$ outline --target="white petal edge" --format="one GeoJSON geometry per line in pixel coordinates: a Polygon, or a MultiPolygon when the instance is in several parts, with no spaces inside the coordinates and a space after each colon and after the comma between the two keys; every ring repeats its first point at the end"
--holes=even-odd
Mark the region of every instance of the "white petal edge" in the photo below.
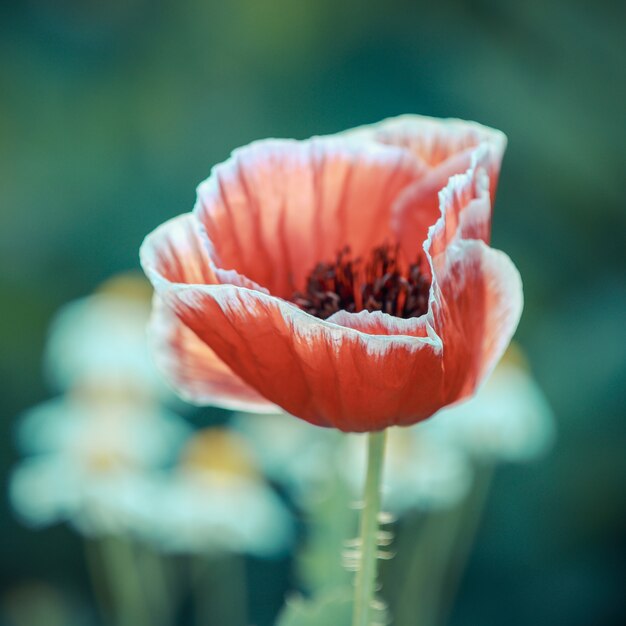
{"type": "MultiPolygon", "coordinates": [[[[281,410],[276,405],[264,400],[247,400],[234,394],[220,392],[221,385],[217,381],[210,383],[204,378],[195,382],[183,381],[179,357],[171,353],[175,352],[170,343],[171,334],[177,325],[184,326],[180,320],[161,302],[156,294],[153,305],[154,309],[148,327],[148,342],[157,367],[165,379],[182,399],[191,404],[202,406],[208,405],[229,410],[263,414],[271,414],[281,410]]],[[[238,383],[244,388],[254,393],[254,390],[247,385],[225,364],[215,354],[215,358],[222,365],[229,378],[238,383]]],[[[186,342],[197,342],[199,351],[213,351],[196,336],[191,329],[184,327],[187,337],[186,342]]]]}

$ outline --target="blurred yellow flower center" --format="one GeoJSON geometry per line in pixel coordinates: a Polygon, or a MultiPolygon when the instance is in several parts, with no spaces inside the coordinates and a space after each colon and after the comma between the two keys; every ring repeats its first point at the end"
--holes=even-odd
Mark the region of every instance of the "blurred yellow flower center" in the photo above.
{"type": "Polygon", "coordinates": [[[187,446],[182,455],[180,465],[181,469],[218,474],[254,478],[258,476],[253,457],[244,440],[228,430],[219,428],[209,428],[201,431],[195,435],[187,446]]]}
{"type": "Polygon", "coordinates": [[[136,272],[127,272],[116,275],[102,283],[98,288],[96,292],[120,297],[129,300],[135,300],[149,305],[151,301],[153,291],[151,286],[144,276],[136,272]]]}
{"type": "Polygon", "coordinates": [[[94,449],[85,450],[82,452],[83,462],[90,471],[103,474],[124,468],[130,468],[133,464],[130,459],[115,450],[103,448],[98,450],[94,449]]]}
{"type": "Polygon", "coordinates": [[[511,366],[525,371],[529,371],[530,367],[526,356],[521,347],[515,342],[511,342],[501,360],[501,365],[511,366]]]}

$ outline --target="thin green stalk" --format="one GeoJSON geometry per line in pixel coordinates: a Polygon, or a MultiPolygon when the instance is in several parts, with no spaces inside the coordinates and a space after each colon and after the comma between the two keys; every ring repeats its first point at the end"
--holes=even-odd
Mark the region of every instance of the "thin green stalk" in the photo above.
{"type": "Polygon", "coordinates": [[[403,576],[403,584],[399,586],[394,613],[398,626],[433,626],[432,618],[438,607],[443,581],[445,577],[449,557],[455,542],[462,511],[458,508],[448,511],[428,512],[423,517],[419,526],[413,524],[405,528],[399,539],[401,551],[404,546],[411,556],[403,576]]]}
{"type": "Polygon", "coordinates": [[[492,471],[483,465],[476,469],[473,489],[463,503],[450,510],[425,513],[418,527],[414,522],[405,528],[400,538],[401,547],[407,546],[401,553],[412,552],[405,570],[404,583],[399,589],[396,599],[394,612],[398,626],[433,626],[445,623],[452,606],[461,577],[467,562],[485,503],[492,471]]]}
{"type": "Polygon", "coordinates": [[[460,586],[461,580],[467,566],[476,538],[487,502],[495,467],[487,462],[475,465],[475,483],[468,504],[465,510],[461,528],[458,534],[452,561],[447,569],[444,590],[444,597],[434,623],[444,623],[452,606],[453,600],[460,586]]]}
{"type": "Polygon", "coordinates": [[[138,570],[147,606],[151,614],[151,626],[167,626],[171,624],[174,610],[173,594],[169,577],[168,564],[165,559],[148,545],[139,543],[135,545],[138,570]]]}
{"type": "Polygon", "coordinates": [[[97,544],[100,551],[100,558],[104,568],[107,583],[110,588],[115,609],[116,617],[115,621],[118,626],[148,626],[151,622],[140,581],[138,575],[136,558],[131,541],[127,537],[111,536],[101,537],[97,544]]]}
{"type": "Polygon", "coordinates": [[[103,623],[109,622],[109,606],[110,602],[108,597],[105,576],[101,565],[98,545],[96,544],[97,540],[85,538],[83,543],[85,551],[85,557],[87,568],[91,582],[95,600],[99,615],[103,623]]]}
{"type": "Polygon", "coordinates": [[[193,582],[196,623],[200,626],[211,625],[215,624],[233,626],[244,626],[248,623],[247,614],[247,586],[245,562],[245,556],[234,553],[226,553],[219,555],[192,557],[191,566],[193,582]]]}
{"type": "Polygon", "coordinates": [[[360,559],[355,581],[353,617],[353,626],[370,626],[376,581],[377,565],[379,516],[381,501],[381,483],[386,435],[386,431],[368,433],[367,471],[364,492],[364,506],[361,514],[359,539],[360,559]]]}

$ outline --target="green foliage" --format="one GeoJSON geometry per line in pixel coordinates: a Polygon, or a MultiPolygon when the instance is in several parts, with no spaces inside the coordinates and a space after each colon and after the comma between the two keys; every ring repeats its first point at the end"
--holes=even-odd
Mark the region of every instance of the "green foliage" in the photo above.
{"type": "Polygon", "coordinates": [[[298,555],[298,573],[301,581],[307,591],[313,594],[320,594],[323,590],[336,589],[350,583],[352,574],[342,567],[341,557],[346,540],[354,537],[357,531],[357,512],[349,506],[351,494],[343,481],[336,479],[331,483],[323,497],[311,499],[306,508],[308,534],[304,545],[298,555]]]}
{"type": "MultiPolygon", "coordinates": [[[[301,597],[288,600],[275,626],[350,626],[352,619],[352,597],[353,593],[350,587],[323,593],[311,599],[306,599],[301,597]]],[[[371,626],[389,624],[389,619],[386,607],[378,602],[371,626]]]]}

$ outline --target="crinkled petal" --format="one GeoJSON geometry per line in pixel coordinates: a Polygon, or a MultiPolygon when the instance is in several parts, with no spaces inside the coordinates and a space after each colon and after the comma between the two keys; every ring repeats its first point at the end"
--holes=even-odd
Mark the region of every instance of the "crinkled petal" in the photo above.
{"type": "Polygon", "coordinates": [[[161,225],[146,237],[140,251],[141,264],[145,267],[153,267],[161,274],[168,277],[172,282],[207,284],[213,284],[219,282],[211,266],[211,261],[207,252],[200,227],[197,221],[191,213],[186,213],[171,219],[161,225]]]}
{"type": "MultiPolygon", "coordinates": [[[[156,296],[154,300],[149,332],[153,352],[158,368],[184,399],[197,404],[208,404],[234,410],[242,410],[258,412],[271,412],[277,409],[246,384],[203,342],[156,296]]],[[[200,225],[192,214],[184,214],[167,222],[149,235],[142,247],[141,256],[144,267],[151,267],[160,274],[167,276],[172,282],[217,283],[218,278],[213,270],[203,242],[200,225]]],[[[241,277],[233,276],[234,281],[239,278],[244,286],[250,284],[241,277]]]]}
{"type": "MultiPolygon", "coordinates": [[[[403,115],[393,118],[389,118],[377,123],[363,126],[345,131],[342,136],[370,140],[384,144],[405,148],[431,168],[436,168],[451,158],[461,154],[468,155],[480,144],[486,143],[491,146],[497,161],[498,170],[507,142],[506,137],[501,131],[473,122],[457,119],[440,119],[417,115],[403,115]]],[[[460,171],[464,171],[468,167],[465,165],[460,171]]]]}
{"type": "Polygon", "coordinates": [[[456,236],[466,239],[479,239],[489,243],[491,232],[491,216],[492,198],[490,192],[490,181],[488,173],[491,169],[491,153],[487,146],[483,144],[474,150],[463,171],[459,167],[449,168],[445,166],[429,174],[422,180],[406,188],[394,205],[392,226],[405,253],[409,254],[416,249],[420,249],[430,228],[436,224],[436,232],[433,238],[431,254],[436,255],[456,236]]]}
{"type": "Polygon", "coordinates": [[[413,423],[429,416],[439,408],[442,379],[441,345],[429,338],[418,337],[369,335],[317,319],[281,299],[252,290],[224,285],[174,285],[152,274],[152,279],[160,295],[184,323],[196,333],[240,378],[266,398],[288,412],[317,425],[333,426],[346,431],[378,430],[395,423],[413,423]]]}
{"type": "Polygon", "coordinates": [[[264,291],[267,290],[234,270],[225,270],[216,266],[210,254],[212,247],[201,224],[192,213],[186,213],[171,219],[161,225],[147,237],[141,249],[141,265],[153,267],[174,282],[207,284],[226,283],[264,291]]]}
{"type": "Polygon", "coordinates": [[[457,240],[433,260],[435,286],[440,296],[434,300],[433,309],[434,326],[443,343],[444,389],[442,406],[468,397],[491,372],[508,346],[518,324],[523,306],[523,296],[521,280],[519,273],[507,255],[488,247],[484,242],[475,240],[457,240]]]}
{"type": "MultiPolygon", "coordinates": [[[[485,166],[488,155],[487,151],[480,148],[475,153],[471,167],[466,172],[451,177],[445,187],[441,189],[438,195],[440,217],[430,230],[426,246],[431,257],[437,256],[456,239],[477,239],[488,243],[490,236],[491,214],[491,203],[489,191],[489,180],[485,166]]],[[[410,236],[407,229],[399,230],[399,236],[410,236]]],[[[407,212],[411,203],[402,208],[407,212]]]]}
{"type": "MultiPolygon", "coordinates": [[[[407,187],[399,197],[393,208],[392,226],[409,258],[420,248],[427,235],[429,227],[438,220],[440,208],[439,192],[447,185],[450,178],[471,170],[484,170],[488,176],[486,183],[493,203],[503,154],[506,147],[506,136],[500,131],[472,122],[454,119],[442,120],[413,115],[405,115],[354,129],[344,134],[407,149],[427,166],[424,176],[407,187]]],[[[471,238],[481,238],[488,243],[490,235],[490,209],[480,228],[471,238]]]]}
{"type": "Polygon", "coordinates": [[[210,244],[209,252],[217,268],[232,269],[266,288],[273,294],[290,300],[295,290],[302,290],[307,276],[319,262],[333,260],[340,249],[349,244],[355,256],[365,255],[374,247],[391,238],[390,223],[391,207],[402,190],[423,175],[424,170],[407,151],[370,142],[352,141],[330,137],[301,142],[290,140],[272,140],[260,141],[235,151],[230,159],[214,168],[210,177],[199,186],[195,214],[204,227],[210,244]]]}
{"type": "Polygon", "coordinates": [[[216,354],[183,323],[156,297],[150,326],[150,334],[154,357],[160,371],[186,401],[199,405],[209,405],[234,410],[261,413],[275,413],[277,408],[240,379],[216,354]]]}

